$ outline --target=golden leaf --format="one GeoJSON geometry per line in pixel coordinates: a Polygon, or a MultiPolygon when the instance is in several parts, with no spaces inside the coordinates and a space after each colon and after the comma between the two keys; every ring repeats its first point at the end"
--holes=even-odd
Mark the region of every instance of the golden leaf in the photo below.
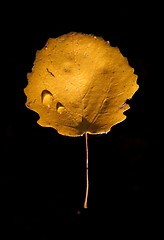
{"type": "Polygon", "coordinates": [[[73,32],[54,38],[49,38],[46,44],[42,49],[37,51],[33,67],[31,72],[27,74],[28,84],[24,90],[27,97],[26,106],[30,109],[38,113],[40,117],[37,124],[46,127],[51,127],[57,130],[60,134],[68,136],[80,136],[85,133],[94,134],[109,132],[112,126],[123,121],[126,117],[123,113],[130,108],[126,101],[132,97],[139,87],[137,83],[137,76],[134,72],[134,70],[129,64],[127,58],[123,56],[118,48],[112,46],[102,38],[89,34],[85,34],[73,32]]]}

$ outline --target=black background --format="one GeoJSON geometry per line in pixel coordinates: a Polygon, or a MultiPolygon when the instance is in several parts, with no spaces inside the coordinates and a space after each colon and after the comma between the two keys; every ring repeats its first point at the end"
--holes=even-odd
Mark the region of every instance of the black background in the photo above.
{"type": "Polygon", "coordinates": [[[2,62],[1,87],[1,120],[2,138],[1,145],[2,197],[3,222],[6,238],[15,236],[24,239],[34,237],[38,239],[51,239],[65,233],[77,236],[98,233],[104,234],[109,238],[114,234],[131,234],[132,240],[142,229],[147,234],[162,229],[163,219],[164,164],[162,146],[160,121],[162,117],[162,110],[158,107],[160,102],[158,98],[162,83],[162,76],[160,67],[162,46],[163,17],[161,7],[157,4],[144,5],[135,1],[128,4],[108,1],[104,3],[87,3],[78,2],[71,5],[64,3],[59,4],[49,2],[36,5],[32,3],[12,4],[2,7],[3,16],[1,18],[1,58],[2,62]],[[127,57],[131,66],[135,69],[138,79],[139,89],[129,103],[131,107],[126,113],[127,119],[123,122],[114,126],[108,134],[102,135],[89,136],[89,188],[88,209],[83,209],[83,205],[85,193],[85,137],[74,138],[59,135],[54,129],[41,127],[36,123],[38,115],[25,107],[26,97],[23,90],[27,84],[27,72],[30,72],[35,58],[36,51],[44,46],[49,37],[56,37],[72,31],[92,34],[102,37],[114,46],[118,46],[123,55],[127,57]]]}

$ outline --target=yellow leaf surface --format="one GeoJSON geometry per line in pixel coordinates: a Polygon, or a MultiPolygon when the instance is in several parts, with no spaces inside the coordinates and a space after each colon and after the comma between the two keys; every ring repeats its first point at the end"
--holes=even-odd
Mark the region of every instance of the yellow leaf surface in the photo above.
{"type": "Polygon", "coordinates": [[[103,38],[88,34],[72,32],[63,35],[56,38],[49,38],[46,44],[42,49],[37,51],[33,67],[31,72],[27,74],[28,83],[24,90],[27,97],[26,107],[38,113],[40,117],[37,124],[46,127],[51,127],[57,130],[60,134],[68,136],[80,136],[85,133],[94,134],[109,132],[112,126],[123,121],[126,117],[123,112],[130,108],[126,101],[132,97],[139,87],[137,83],[137,76],[134,72],[134,70],[129,64],[127,58],[123,56],[117,47],[112,47],[109,42],[106,42],[103,38]]]}

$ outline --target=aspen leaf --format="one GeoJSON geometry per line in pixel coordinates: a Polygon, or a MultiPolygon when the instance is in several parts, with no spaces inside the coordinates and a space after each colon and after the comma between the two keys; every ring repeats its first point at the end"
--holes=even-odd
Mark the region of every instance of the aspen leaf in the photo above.
{"type": "Polygon", "coordinates": [[[110,131],[112,126],[122,121],[127,117],[123,113],[131,107],[125,102],[132,97],[139,87],[137,83],[137,76],[134,72],[134,70],[129,64],[127,58],[122,55],[118,47],[113,47],[101,37],[97,37],[93,35],[73,32],[54,38],[49,38],[46,44],[42,49],[37,51],[33,67],[31,72],[27,74],[28,83],[24,90],[27,97],[26,106],[30,109],[38,113],[39,117],[38,124],[45,127],[51,127],[57,130],[60,134],[68,136],[80,136],[85,135],[86,143],[86,192],[84,204],[84,208],[87,208],[88,191],[89,187],[88,172],[88,134],[95,134],[106,133],[110,131]]]}
{"type": "Polygon", "coordinates": [[[28,83],[24,90],[27,97],[26,107],[38,113],[39,117],[38,124],[45,127],[51,127],[57,130],[60,134],[68,136],[80,136],[85,133],[94,134],[106,133],[110,131],[112,126],[121,122],[127,117],[123,113],[131,107],[125,102],[132,97],[139,87],[137,83],[137,76],[134,72],[134,70],[129,64],[127,58],[122,55],[118,47],[113,47],[101,37],[97,37],[91,34],[87,34],[72,32],[55,38],[49,38],[45,46],[36,52],[36,57],[31,72],[27,74],[28,83]]]}

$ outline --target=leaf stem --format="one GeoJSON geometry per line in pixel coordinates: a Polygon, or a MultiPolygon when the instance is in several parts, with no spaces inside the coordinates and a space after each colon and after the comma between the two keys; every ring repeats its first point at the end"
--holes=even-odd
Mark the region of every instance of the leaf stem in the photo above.
{"type": "Polygon", "coordinates": [[[86,192],[84,204],[84,208],[87,208],[88,192],[89,190],[89,184],[88,169],[88,136],[87,132],[85,132],[85,136],[86,150],[86,192]]]}

